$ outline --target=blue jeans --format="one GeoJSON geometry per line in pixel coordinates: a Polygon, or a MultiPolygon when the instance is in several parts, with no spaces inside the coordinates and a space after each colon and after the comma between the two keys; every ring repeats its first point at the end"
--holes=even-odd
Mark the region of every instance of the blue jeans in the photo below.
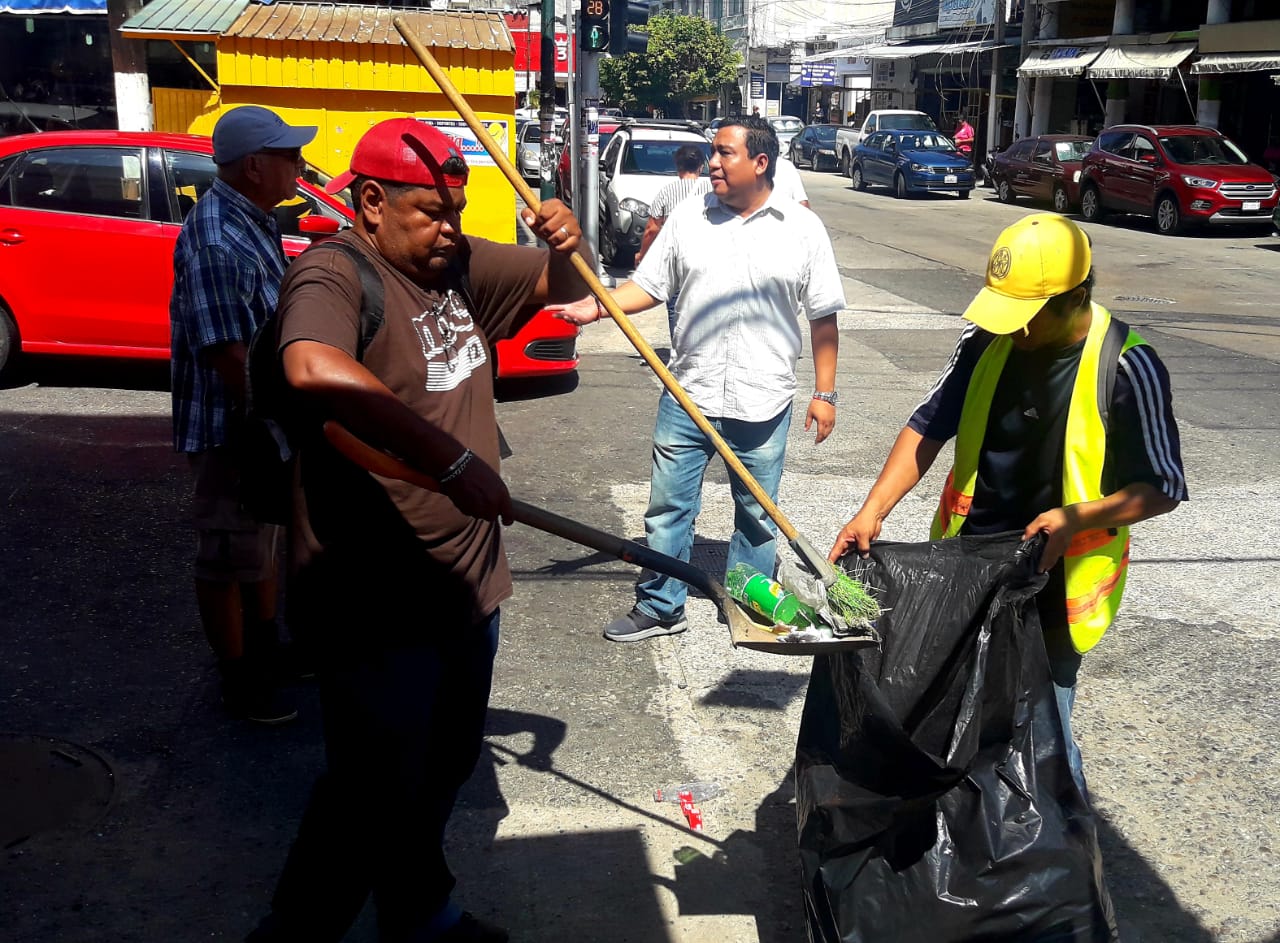
{"type": "Polygon", "coordinates": [[[1074,705],[1076,689],[1074,685],[1068,686],[1059,685],[1055,681],[1054,688],[1062,729],[1065,739],[1071,774],[1082,795],[1088,800],[1087,787],[1083,772],[1081,752],[1073,736],[1071,724],[1071,716],[1074,705]]]}
{"type": "MultiPolygon", "coordinates": [[[[687,562],[690,557],[705,470],[715,448],[669,393],[660,399],[654,435],[650,499],[645,515],[646,540],[652,549],[687,562]]],[[[791,413],[789,406],[771,419],[757,423],[713,417],[707,417],[772,500],[776,500],[784,460],[791,413]]],[[[729,545],[727,568],[743,562],[771,575],[775,569],[775,527],[743,484],[730,472],[731,489],[735,507],[735,530],[729,545]]],[[[684,582],[646,571],[636,586],[637,608],[648,617],[668,621],[682,614],[688,588],[684,582]]]]}

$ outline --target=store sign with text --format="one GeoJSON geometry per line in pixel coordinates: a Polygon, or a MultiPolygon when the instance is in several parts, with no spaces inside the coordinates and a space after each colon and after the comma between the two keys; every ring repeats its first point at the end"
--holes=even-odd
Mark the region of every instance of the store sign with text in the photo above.
{"type": "Polygon", "coordinates": [[[996,0],[940,0],[938,11],[938,28],[964,28],[995,23],[996,0]]]}

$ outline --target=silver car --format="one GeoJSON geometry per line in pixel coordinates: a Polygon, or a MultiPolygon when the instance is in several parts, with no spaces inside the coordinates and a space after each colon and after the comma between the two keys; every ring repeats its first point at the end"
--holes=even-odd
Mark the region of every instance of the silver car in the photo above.
{"type": "MultiPolygon", "coordinates": [[[[523,178],[533,181],[540,179],[541,144],[542,139],[540,122],[532,120],[519,124],[516,134],[516,165],[523,178]]],[[[555,135],[552,141],[553,145],[560,145],[560,135],[555,135]]]]}
{"type": "Polygon", "coordinates": [[[774,130],[779,142],[779,149],[782,154],[788,153],[790,143],[803,129],[805,125],[801,119],[792,116],[783,115],[767,117],[768,121],[774,130]]]}

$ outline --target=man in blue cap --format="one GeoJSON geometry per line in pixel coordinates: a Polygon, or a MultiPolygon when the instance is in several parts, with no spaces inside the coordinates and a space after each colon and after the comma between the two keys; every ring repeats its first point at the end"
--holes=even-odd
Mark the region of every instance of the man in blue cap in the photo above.
{"type": "Polygon", "coordinates": [[[277,528],[254,521],[240,507],[240,469],[236,454],[236,426],[244,395],[244,371],[248,343],[256,327],[275,310],[286,261],[273,208],[296,192],[296,179],[303,165],[301,148],[315,139],[317,127],[293,127],[265,107],[241,106],[228,111],[217,121],[212,138],[218,177],[187,216],[175,247],[173,288],[170,305],[172,394],[175,450],[187,453],[194,479],[192,514],[198,537],[194,572],[197,600],[204,631],[218,660],[224,706],[234,716],[272,725],[294,719],[298,712],[278,689],[274,674],[277,528]]]}

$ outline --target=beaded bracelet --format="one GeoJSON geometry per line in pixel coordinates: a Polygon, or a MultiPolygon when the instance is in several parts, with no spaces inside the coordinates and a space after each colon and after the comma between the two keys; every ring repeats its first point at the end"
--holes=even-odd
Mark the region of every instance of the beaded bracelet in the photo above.
{"type": "Polygon", "coordinates": [[[457,460],[442,474],[437,479],[440,484],[445,484],[459,477],[464,471],[474,456],[474,454],[468,447],[457,460]]]}

